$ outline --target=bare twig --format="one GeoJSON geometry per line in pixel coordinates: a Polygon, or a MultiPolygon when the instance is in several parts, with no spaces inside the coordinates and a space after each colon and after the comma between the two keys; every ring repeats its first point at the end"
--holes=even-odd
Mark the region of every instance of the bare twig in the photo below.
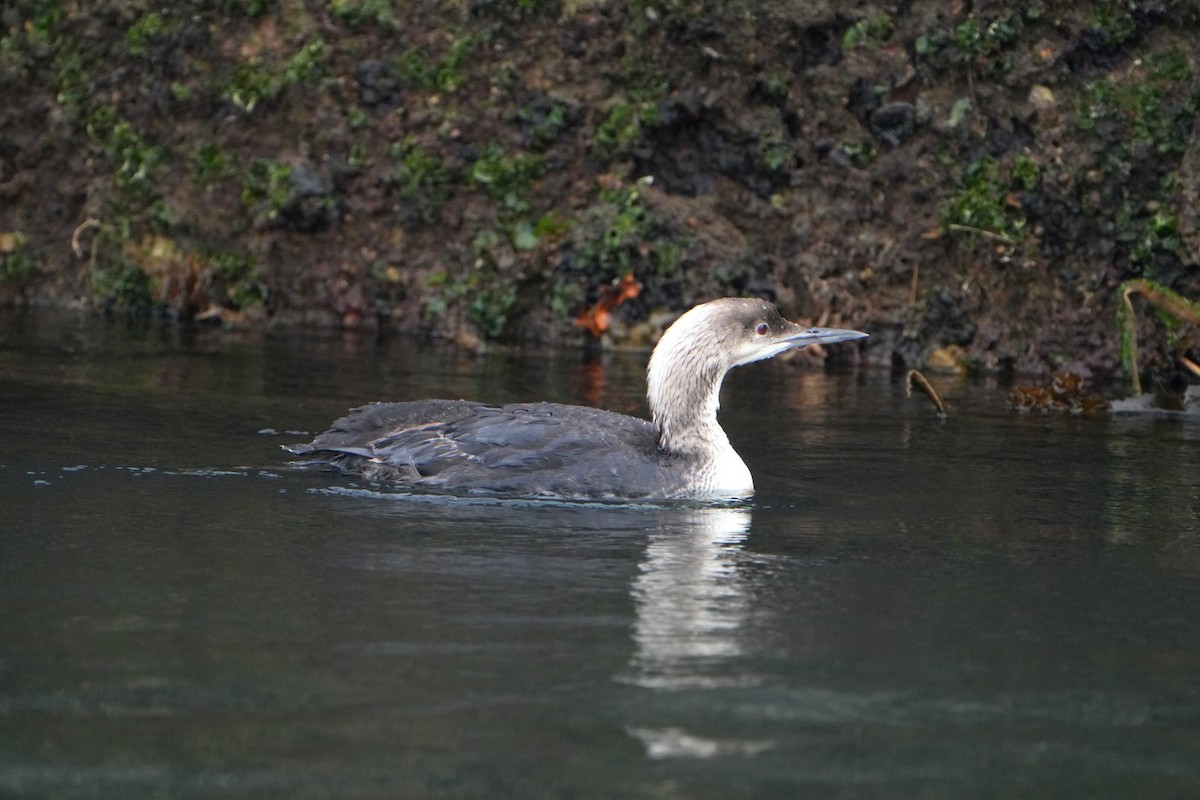
{"type": "Polygon", "coordinates": [[[932,401],[939,419],[944,421],[948,416],[947,410],[943,401],[924,375],[916,370],[910,370],[907,374],[906,394],[911,397],[914,388],[919,389],[932,401]]]}
{"type": "Polygon", "coordinates": [[[94,218],[88,218],[77,227],[72,234],[71,241],[71,248],[77,258],[83,258],[83,251],[80,242],[80,236],[87,229],[100,226],[100,221],[94,218]]]}
{"type": "Polygon", "coordinates": [[[1014,239],[1006,235],[983,229],[972,226],[955,223],[950,223],[946,226],[948,230],[959,232],[966,232],[1012,245],[1016,243],[1014,239]]]}

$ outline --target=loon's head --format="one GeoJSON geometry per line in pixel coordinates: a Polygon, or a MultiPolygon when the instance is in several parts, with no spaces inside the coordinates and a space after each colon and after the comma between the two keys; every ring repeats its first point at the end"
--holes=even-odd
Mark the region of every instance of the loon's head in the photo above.
{"type": "Polygon", "coordinates": [[[723,298],[696,306],[677,319],[662,336],[654,350],[647,369],[648,401],[653,419],[658,426],[660,447],[667,451],[692,446],[691,439],[718,436],[727,443],[716,422],[720,387],[726,373],[734,367],[773,357],[789,350],[802,349],[814,344],[825,344],[865,338],[867,334],[858,331],[832,328],[807,328],[785,320],[771,303],[757,298],[723,298]]]}

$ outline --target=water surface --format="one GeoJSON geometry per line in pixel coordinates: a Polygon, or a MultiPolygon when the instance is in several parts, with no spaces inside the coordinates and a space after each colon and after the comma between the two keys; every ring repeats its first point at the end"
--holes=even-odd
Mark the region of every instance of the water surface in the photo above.
{"type": "Polygon", "coordinates": [[[422,342],[331,336],[261,338],[159,325],[124,326],[42,316],[0,316],[0,795],[23,797],[655,798],[824,797],[1194,797],[1200,785],[1200,428],[1183,422],[1010,416],[999,386],[942,382],[955,413],[945,425],[888,374],[824,375],[777,361],[736,370],[725,388],[723,420],[759,483],[759,497],[746,508],[636,507],[404,498],[338,475],[288,470],[279,446],[317,431],[353,404],[444,395],[504,402],[550,398],[642,414],[642,353],[614,354],[589,365],[571,350],[473,356],[422,342]]]}

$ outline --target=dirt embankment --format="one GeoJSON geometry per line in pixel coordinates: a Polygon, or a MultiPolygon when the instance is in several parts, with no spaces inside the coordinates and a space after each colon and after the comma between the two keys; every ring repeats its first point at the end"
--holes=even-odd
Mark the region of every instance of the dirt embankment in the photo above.
{"type": "MultiPolygon", "coordinates": [[[[904,2],[892,4],[725,0],[478,0],[401,4],[378,0],[216,0],[171,6],[126,0],[80,3],[20,0],[0,13],[0,300],[7,303],[76,304],[213,319],[387,326],[469,340],[578,337],[573,319],[605,285],[632,271],[645,289],[619,313],[626,337],[651,336],[656,312],[722,294],[758,294],[776,299],[788,314],[869,330],[871,362],[924,366],[929,360],[991,372],[1109,369],[1116,363],[1118,286],[1143,277],[1190,298],[1200,297],[1200,145],[1195,135],[1200,89],[1200,21],[1195,5],[1178,2],[904,2]]],[[[1148,361],[1169,370],[1173,354],[1198,347],[1193,329],[1146,328],[1148,361]]]]}

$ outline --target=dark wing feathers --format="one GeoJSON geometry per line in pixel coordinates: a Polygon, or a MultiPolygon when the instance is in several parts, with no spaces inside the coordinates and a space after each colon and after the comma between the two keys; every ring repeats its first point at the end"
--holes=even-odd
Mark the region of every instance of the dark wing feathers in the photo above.
{"type": "Polygon", "coordinates": [[[420,484],[452,491],[581,497],[636,496],[664,492],[673,472],[664,469],[665,457],[658,452],[655,429],[645,420],[591,408],[545,403],[495,406],[459,401],[420,401],[409,403],[375,404],[355,409],[310,443],[287,449],[316,462],[333,464],[372,479],[420,484]]]}
{"type": "Polygon", "coordinates": [[[349,452],[351,448],[359,449],[368,447],[374,439],[384,432],[402,432],[407,429],[450,422],[469,416],[486,405],[465,401],[431,400],[399,403],[374,403],[355,408],[345,416],[335,421],[329,430],[319,435],[310,443],[285,448],[296,455],[305,455],[324,450],[338,450],[349,452]]]}

